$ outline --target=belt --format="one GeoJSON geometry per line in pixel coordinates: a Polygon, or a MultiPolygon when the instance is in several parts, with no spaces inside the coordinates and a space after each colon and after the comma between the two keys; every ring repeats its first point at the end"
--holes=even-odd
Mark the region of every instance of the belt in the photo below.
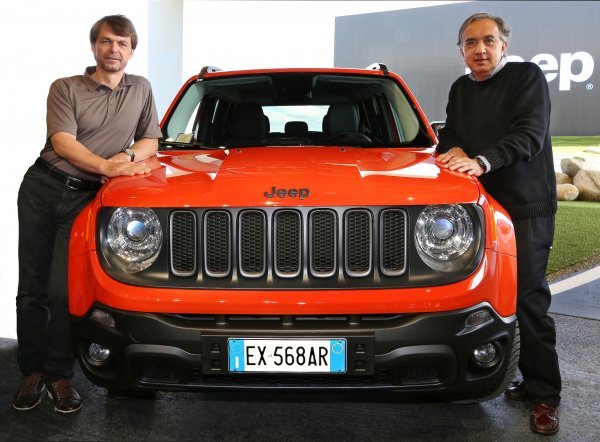
{"type": "Polygon", "coordinates": [[[47,172],[49,176],[63,183],[65,187],[72,190],[87,191],[96,191],[101,188],[102,183],[99,181],[91,181],[71,176],[48,163],[47,161],[39,157],[35,162],[35,165],[41,169],[47,172]]]}

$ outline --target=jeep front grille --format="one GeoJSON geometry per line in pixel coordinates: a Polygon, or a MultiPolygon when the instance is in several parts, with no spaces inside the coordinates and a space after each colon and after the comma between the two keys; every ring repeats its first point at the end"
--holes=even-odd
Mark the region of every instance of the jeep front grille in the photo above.
{"type": "Polygon", "coordinates": [[[241,280],[278,279],[283,280],[306,279],[314,281],[337,280],[345,278],[374,278],[375,274],[387,276],[399,276],[406,272],[406,261],[407,214],[402,208],[377,208],[313,209],[269,208],[265,209],[194,209],[172,211],[170,218],[170,253],[171,273],[176,276],[198,276],[202,278],[241,280]]]}

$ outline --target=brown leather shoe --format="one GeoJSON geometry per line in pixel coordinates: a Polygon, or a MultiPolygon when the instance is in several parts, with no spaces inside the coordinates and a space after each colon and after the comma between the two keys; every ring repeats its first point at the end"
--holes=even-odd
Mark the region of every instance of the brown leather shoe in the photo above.
{"type": "Polygon", "coordinates": [[[559,430],[559,420],[557,408],[543,403],[537,403],[534,407],[530,415],[530,428],[535,432],[540,434],[549,435],[557,433],[559,430]]]}
{"type": "Polygon", "coordinates": [[[60,379],[51,384],[47,385],[48,393],[49,398],[53,400],[55,407],[55,411],[62,414],[72,413],[78,411],[81,407],[82,402],[80,396],[73,386],[71,380],[67,379],[60,379]]]}
{"type": "Polygon", "coordinates": [[[23,377],[19,390],[13,401],[13,409],[20,411],[30,411],[39,405],[41,401],[41,396],[45,388],[43,373],[37,372],[30,375],[23,377]]]}
{"type": "Polygon", "coordinates": [[[515,383],[510,387],[505,390],[505,395],[510,399],[519,401],[523,401],[527,399],[527,396],[525,392],[525,385],[523,380],[519,382],[515,383]]]}

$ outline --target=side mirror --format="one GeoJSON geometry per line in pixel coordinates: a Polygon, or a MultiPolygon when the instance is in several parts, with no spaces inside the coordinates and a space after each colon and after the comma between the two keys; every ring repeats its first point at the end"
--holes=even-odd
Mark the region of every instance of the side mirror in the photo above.
{"type": "Polygon", "coordinates": [[[436,136],[439,140],[439,130],[443,128],[445,125],[445,121],[431,121],[430,124],[436,136]]]}

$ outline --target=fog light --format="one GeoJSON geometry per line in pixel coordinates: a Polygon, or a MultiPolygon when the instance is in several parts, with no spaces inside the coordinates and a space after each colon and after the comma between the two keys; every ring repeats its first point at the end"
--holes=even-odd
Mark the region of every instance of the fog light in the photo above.
{"type": "Polygon", "coordinates": [[[95,321],[103,325],[114,328],[115,326],[115,320],[111,314],[99,309],[94,309],[90,315],[90,319],[95,321]]]}
{"type": "Polygon", "coordinates": [[[95,343],[91,343],[88,349],[88,353],[91,360],[97,364],[102,365],[106,363],[110,357],[110,350],[95,343]]]}
{"type": "Polygon", "coordinates": [[[498,355],[496,347],[492,343],[488,343],[474,350],[473,356],[477,364],[483,367],[489,367],[493,365],[497,362],[497,355],[498,355]]]}
{"type": "Polygon", "coordinates": [[[465,322],[465,328],[469,329],[475,327],[484,323],[492,319],[491,313],[486,309],[482,309],[471,313],[467,318],[465,322]]]}

